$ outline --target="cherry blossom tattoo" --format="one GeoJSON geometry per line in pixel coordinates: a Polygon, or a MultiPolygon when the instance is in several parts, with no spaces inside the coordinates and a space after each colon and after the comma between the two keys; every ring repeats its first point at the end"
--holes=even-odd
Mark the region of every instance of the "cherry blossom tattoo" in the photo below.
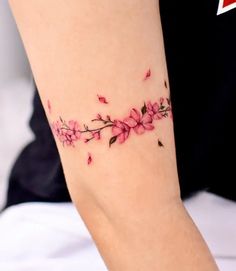
{"type": "MultiPolygon", "coordinates": [[[[139,109],[135,108],[130,109],[129,115],[121,119],[113,119],[108,115],[104,117],[100,114],[97,114],[95,118],[90,121],[93,123],[98,123],[97,128],[91,128],[86,124],[80,125],[78,121],[74,120],[66,121],[60,117],[59,120],[52,122],[52,129],[57,138],[62,142],[63,146],[75,146],[76,141],[81,141],[85,143],[88,143],[93,140],[98,141],[102,138],[102,134],[103,130],[108,129],[111,131],[111,136],[108,142],[110,148],[115,142],[121,144],[125,142],[131,135],[133,133],[137,135],[141,135],[147,132],[155,129],[154,123],[160,121],[163,119],[168,117],[172,118],[171,103],[169,98],[165,98],[161,97],[158,101],[151,102],[151,101],[144,102],[143,106],[139,109]]],[[[90,153],[88,159],[88,164],[92,163],[92,157],[90,153]]],[[[163,145],[159,139],[158,144],[161,148],[163,145]]]]}

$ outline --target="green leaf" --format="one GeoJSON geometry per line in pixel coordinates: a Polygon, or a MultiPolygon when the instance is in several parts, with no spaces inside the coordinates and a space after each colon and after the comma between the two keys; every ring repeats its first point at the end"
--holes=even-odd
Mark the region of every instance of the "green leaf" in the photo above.
{"type": "Polygon", "coordinates": [[[117,138],[117,136],[114,136],[110,138],[109,142],[109,146],[110,148],[112,144],[116,142],[117,138]]]}
{"type": "Polygon", "coordinates": [[[144,115],[147,111],[147,107],[145,103],[144,104],[144,105],[141,109],[142,115],[144,115]]]}
{"type": "Polygon", "coordinates": [[[158,139],[158,146],[160,147],[164,147],[163,143],[158,139]]]}
{"type": "Polygon", "coordinates": [[[163,106],[162,104],[160,107],[160,110],[164,110],[165,108],[164,104],[163,106]]]}

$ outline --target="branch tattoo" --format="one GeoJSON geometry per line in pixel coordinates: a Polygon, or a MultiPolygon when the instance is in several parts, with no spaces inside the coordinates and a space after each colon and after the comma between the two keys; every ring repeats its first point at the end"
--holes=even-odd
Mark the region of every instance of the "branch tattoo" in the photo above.
{"type": "MultiPolygon", "coordinates": [[[[70,146],[75,147],[76,141],[81,141],[87,144],[92,140],[99,141],[102,137],[102,133],[105,129],[109,129],[111,132],[111,136],[108,142],[109,147],[116,143],[123,144],[130,136],[133,133],[137,135],[141,135],[147,132],[155,129],[154,123],[168,117],[172,119],[172,111],[170,98],[160,97],[158,101],[145,101],[141,107],[142,108],[132,108],[127,116],[121,119],[112,119],[110,115],[103,116],[99,113],[91,120],[91,124],[95,123],[98,124],[96,128],[90,127],[86,124],[81,125],[77,120],[71,120],[67,121],[60,117],[57,121],[52,122],[51,127],[54,134],[64,146],[70,146]]],[[[105,105],[109,103],[106,98],[98,94],[97,97],[99,102],[105,105]]],[[[150,68],[145,74],[144,81],[148,80],[152,74],[150,68]]],[[[93,161],[92,154],[88,152],[87,164],[90,165],[93,161]]],[[[156,144],[160,147],[164,147],[163,143],[158,139],[156,144]]],[[[50,114],[51,112],[51,105],[48,99],[48,108],[50,114]]],[[[167,88],[167,82],[164,80],[164,87],[167,88]]]]}

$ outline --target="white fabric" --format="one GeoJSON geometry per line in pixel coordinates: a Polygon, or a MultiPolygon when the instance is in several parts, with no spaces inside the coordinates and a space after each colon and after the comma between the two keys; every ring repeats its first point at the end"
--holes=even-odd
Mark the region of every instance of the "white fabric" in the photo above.
{"type": "Polygon", "coordinates": [[[236,202],[231,201],[210,193],[202,192],[191,198],[185,201],[185,206],[207,243],[211,251],[214,256],[221,271],[236,271],[236,202]]]}
{"type": "Polygon", "coordinates": [[[103,271],[107,270],[82,220],[71,203],[56,204],[42,203],[28,203],[12,207],[3,212],[0,218],[0,270],[7,271],[50,271],[54,270],[61,271],[103,271]]]}
{"type": "MultiPolygon", "coordinates": [[[[32,270],[37,271],[41,270],[48,271],[54,270],[65,271],[72,270],[89,271],[100,271],[107,270],[82,220],[72,204],[30,203],[26,203],[7,209],[0,217],[0,270],[9,271],[28,271],[32,270]]],[[[205,239],[221,271],[236,271],[236,237],[235,233],[236,225],[236,203],[206,192],[201,192],[194,197],[185,201],[186,208],[205,239]]]]}

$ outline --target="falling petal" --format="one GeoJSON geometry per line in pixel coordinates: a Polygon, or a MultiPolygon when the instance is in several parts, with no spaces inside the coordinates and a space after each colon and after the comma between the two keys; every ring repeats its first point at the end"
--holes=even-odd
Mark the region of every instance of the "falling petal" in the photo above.
{"type": "Polygon", "coordinates": [[[93,159],[92,160],[92,156],[91,153],[88,153],[88,155],[87,164],[90,165],[91,164],[93,159]]]}
{"type": "Polygon", "coordinates": [[[145,81],[151,77],[151,70],[150,69],[146,72],[145,76],[143,80],[145,81]]]}
{"type": "Polygon", "coordinates": [[[106,104],[108,104],[108,102],[105,97],[98,95],[97,95],[99,102],[106,104]]]}
{"type": "Polygon", "coordinates": [[[47,105],[49,113],[51,114],[51,105],[50,100],[47,100],[47,105]]]}

